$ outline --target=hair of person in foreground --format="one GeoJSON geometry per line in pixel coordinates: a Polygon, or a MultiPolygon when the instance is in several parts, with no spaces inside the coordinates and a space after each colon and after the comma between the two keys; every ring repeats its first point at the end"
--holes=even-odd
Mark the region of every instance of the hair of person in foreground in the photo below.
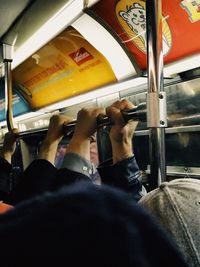
{"type": "Polygon", "coordinates": [[[191,267],[195,267],[200,266],[200,180],[188,178],[189,179],[184,178],[182,179],[175,179],[169,182],[165,182],[160,185],[160,187],[150,192],[140,200],[140,203],[146,207],[152,214],[156,216],[158,220],[161,224],[167,231],[174,240],[178,246],[184,257],[186,261],[191,267]]]}
{"type": "Polygon", "coordinates": [[[131,200],[128,194],[108,186],[102,186],[91,184],[87,182],[77,182],[70,186],[64,187],[59,191],[52,193],[47,193],[16,205],[15,208],[0,216],[0,239],[1,263],[3,267],[18,266],[22,267],[25,266],[62,266],[113,267],[126,267],[170,266],[183,267],[187,266],[179,252],[163,230],[158,226],[152,218],[142,207],[131,200]]]}

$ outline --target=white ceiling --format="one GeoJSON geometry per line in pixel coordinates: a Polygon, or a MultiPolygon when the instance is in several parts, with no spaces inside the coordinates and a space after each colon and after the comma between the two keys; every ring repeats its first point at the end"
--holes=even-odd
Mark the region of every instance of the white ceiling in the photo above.
{"type": "Polygon", "coordinates": [[[30,3],[35,1],[27,0],[0,0],[0,38],[4,35],[15,21],[20,15],[23,11],[28,5],[30,3]]]}

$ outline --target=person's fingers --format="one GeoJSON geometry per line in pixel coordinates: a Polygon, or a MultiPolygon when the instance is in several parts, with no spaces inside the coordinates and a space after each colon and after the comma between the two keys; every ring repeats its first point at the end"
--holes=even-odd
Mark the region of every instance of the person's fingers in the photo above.
{"type": "Polygon", "coordinates": [[[116,124],[124,124],[124,122],[121,112],[121,110],[114,106],[111,106],[106,109],[107,116],[111,118],[114,122],[116,124]]]}
{"type": "Polygon", "coordinates": [[[110,106],[112,106],[118,109],[123,110],[127,109],[131,109],[135,107],[131,102],[125,99],[121,100],[119,100],[115,102],[110,106]]]}
{"type": "Polygon", "coordinates": [[[17,128],[13,128],[12,131],[12,133],[15,139],[18,137],[19,133],[19,129],[17,128]]]}
{"type": "Polygon", "coordinates": [[[12,133],[17,134],[19,133],[19,129],[18,128],[14,128],[10,131],[12,131],[12,133]]]}
{"type": "Polygon", "coordinates": [[[74,120],[70,117],[63,115],[56,115],[58,114],[54,115],[50,118],[50,121],[49,126],[55,128],[55,127],[59,127],[67,124],[72,121],[74,120]]]}

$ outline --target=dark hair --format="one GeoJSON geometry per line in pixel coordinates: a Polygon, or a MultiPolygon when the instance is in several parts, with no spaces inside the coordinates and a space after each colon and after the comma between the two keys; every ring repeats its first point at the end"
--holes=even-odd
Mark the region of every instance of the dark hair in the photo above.
{"type": "Polygon", "coordinates": [[[107,186],[100,186],[88,183],[79,183],[63,188],[60,191],[43,195],[27,201],[18,205],[12,210],[0,216],[0,237],[1,267],[18,266],[22,267],[39,266],[59,266],[116,267],[126,267],[171,266],[187,266],[184,262],[172,243],[165,234],[157,225],[151,217],[142,207],[130,200],[128,195],[118,190],[113,189],[107,186]]]}

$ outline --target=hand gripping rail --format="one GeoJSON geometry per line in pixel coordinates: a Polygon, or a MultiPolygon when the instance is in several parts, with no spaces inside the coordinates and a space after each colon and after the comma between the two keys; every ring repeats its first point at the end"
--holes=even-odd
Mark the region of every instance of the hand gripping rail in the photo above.
{"type": "MultiPolygon", "coordinates": [[[[124,119],[125,123],[126,123],[131,120],[142,121],[146,121],[146,103],[140,103],[140,104],[132,109],[126,110],[121,111],[123,119],[124,119]]],[[[42,128],[40,129],[35,129],[27,131],[21,132],[18,135],[18,139],[26,137],[33,135],[45,135],[48,129],[49,128],[42,128]]],[[[113,121],[107,116],[106,115],[101,116],[101,114],[97,119],[97,127],[98,129],[102,129],[104,127],[113,125],[113,121]]],[[[65,125],[65,123],[63,126],[64,136],[69,137],[73,134],[77,121],[75,120],[65,125]]]]}

